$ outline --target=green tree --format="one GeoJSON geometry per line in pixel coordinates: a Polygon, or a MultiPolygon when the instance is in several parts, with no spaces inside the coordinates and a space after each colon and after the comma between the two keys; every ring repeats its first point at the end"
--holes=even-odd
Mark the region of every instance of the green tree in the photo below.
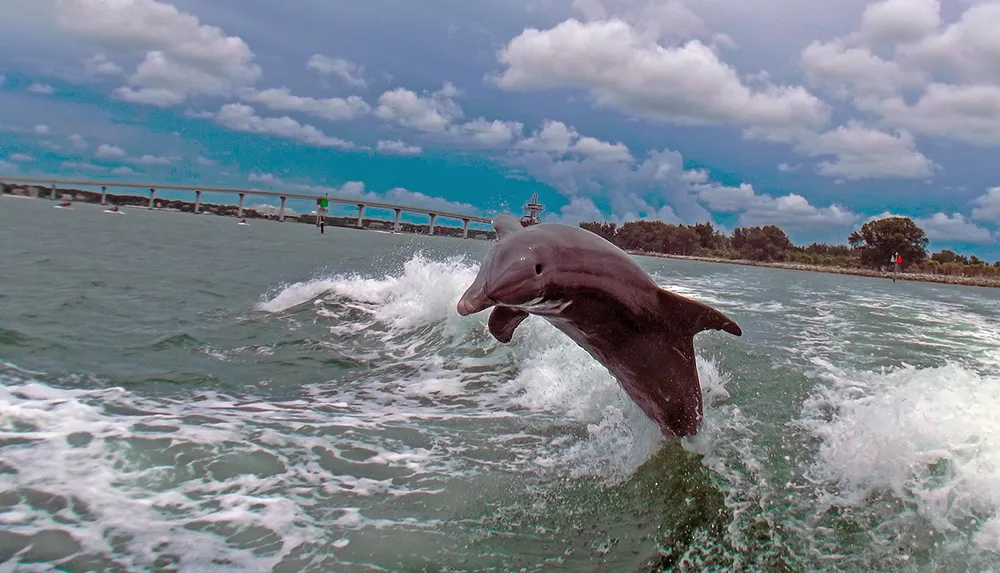
{"type": "Polygon", "coordinates": [[[730,241],[731,245],[743,258],[760,261],[779,261],[785,258],[787,252],[794,246],[782,229],[773,225],[761,227],[735,228],[730,241]]]}
{"type": "Polygon", "coordinates": [[[592,232],[617,245],[617,236],[618,227],[616,223],[612,222],[598,222],[582,222],[578,225],[584,229],[592,232]]]}
{"type": "Polygon", "coordinates": [[[831,245],[824,243],[818,243],[814,242],[803,249],[807,253],[823,255],[847,257],[853,255],[851,247],[844,245],[831,245]]]}
{"type": "Polygon", "coordinates": [[[668,225],[661,221],[629,221],[620,226],[617,233],[620,248],[626,249],[658,252],[662,250],[662,239],[664,234],[663,229],[668,225]]]}
{"type": "Polygon", "coordinates": [[[726,242],[726,237],[715,229],[710,221],[709,222],[697,223],[693,228],[698,236],[700,248],[707,250],[715,250],[724,247],[726,242]]]}
{"type": "Polygon", "coordinates": [[[935,253],[930,256],[931,260],[937,261],[937,262],[942,264],[949,263],[969,264],[969,259],[963,255],[958,254],[949,249],[943,249],[942,251],[935,253]]]}
{"type": "Polygon", "coordinates": [[[666,253],[684,255],[693,255],[700,247],[701,243],[699,234],[694,227],[679,225],[668,225],[664,230],[664,235],[662,241],[662,251],[666,253]]]}
{"type": "Polygon", "coordinates": [[[918,264],[928,257],[926,247],[929,241],[925,232],[908,217],[892,216],[865,223],[859,231],[852,232],[848,238],[849,243],[859,251],[862,264],[874,268],[891,264],[890,258],[897,252],[902,256],[904,265],[918,264]]]}

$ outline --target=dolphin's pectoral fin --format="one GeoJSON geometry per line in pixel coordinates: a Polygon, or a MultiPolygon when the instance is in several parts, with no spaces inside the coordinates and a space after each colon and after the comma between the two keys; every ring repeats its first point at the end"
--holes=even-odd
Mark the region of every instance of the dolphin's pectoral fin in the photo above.
{"type": "Polygon", "coordinates": [[[742,336],[742,331],[738,324],[721,312],[705,304],[660,288],[658,295],[662,306],[672,323],[676,324],[681,331],[693,335],[706,329],[722,330],[737,336],[742,336]]]}
{"type": "Polygon", "coordinates": [[[523,227],[517,219],[511,215],[505,213],[496,215],[493,220],[492,223],[499,239],[502,239],[513,233],[523,230],[523,227]]]}
{"type": "Polygon", "coordinates": [[[508,307],[500,306],[496,306],[492,311],[489,317],[488,324],[491,334],[499,341],[503,343],[508,343],[512,338],[514,332],[518,325],[528,317],[528,313],[524,311],[508,307]]]}

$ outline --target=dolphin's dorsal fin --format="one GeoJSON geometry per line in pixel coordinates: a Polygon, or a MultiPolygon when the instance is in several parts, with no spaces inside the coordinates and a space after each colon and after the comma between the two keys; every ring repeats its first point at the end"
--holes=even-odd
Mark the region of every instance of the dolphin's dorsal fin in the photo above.
{"type": "Polygon", "coordinates": [[[675,324],[678,329],[692,336],[706,329],[722,330],[737,336],[742,336],[742,330],[734,321],[721,312],[707,305],[697,301],[659,288],[658,295],[661,306],[667,314],[671,323],[675,324]]]}
{"type": "Polygon", "coordinates": [[[495,216],[492,223],[500,240],[513,233],[523,230],[523,228],[518,220],[511,215],[504,213],[495,216]]]}

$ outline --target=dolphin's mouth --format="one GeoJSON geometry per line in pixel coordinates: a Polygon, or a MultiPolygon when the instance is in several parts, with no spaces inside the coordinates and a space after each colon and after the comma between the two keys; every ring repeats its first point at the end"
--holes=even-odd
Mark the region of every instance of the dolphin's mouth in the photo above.
{"type": "Polygon", "coordinates": [[[570,304],[570,300],[556,299],[549,299],[542,297],[538,297],[519,305],[511,305],[511,307],[529,313],[543,316],[550,315],[558,315],[564,311],[570,304]]]}

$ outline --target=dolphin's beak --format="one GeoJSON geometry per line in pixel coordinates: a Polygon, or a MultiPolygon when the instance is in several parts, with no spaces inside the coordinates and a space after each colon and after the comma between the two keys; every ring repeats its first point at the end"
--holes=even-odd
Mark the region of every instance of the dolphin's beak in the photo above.
{"type": "Polygon", "coordinates": [[[491,300],[488,296],[487,279],[492,262],[496,252],[495,246],[487,255],[481,264],[479,271],[474,281],[467,289],[460,299],[457,304],[457,311],[459,315],[465,316],[479,312],[496,304],[496,301],[491,300]]]}
{"type": "Polygon", "coordinates": [[[481,288],[474,290],[470,288],[462,297],[458,302],[458,314],[465,316],[484,310],[496,304],[486,296],[486,288],[481,288]]]}
{"type": "Polygon", "coordinates": [[[496,303],[487,297],[485,285],[477,280],[463,295],[457,304],[457,311],[459,315],[464,316],[479,312],[494,305],[496,303]]]}

